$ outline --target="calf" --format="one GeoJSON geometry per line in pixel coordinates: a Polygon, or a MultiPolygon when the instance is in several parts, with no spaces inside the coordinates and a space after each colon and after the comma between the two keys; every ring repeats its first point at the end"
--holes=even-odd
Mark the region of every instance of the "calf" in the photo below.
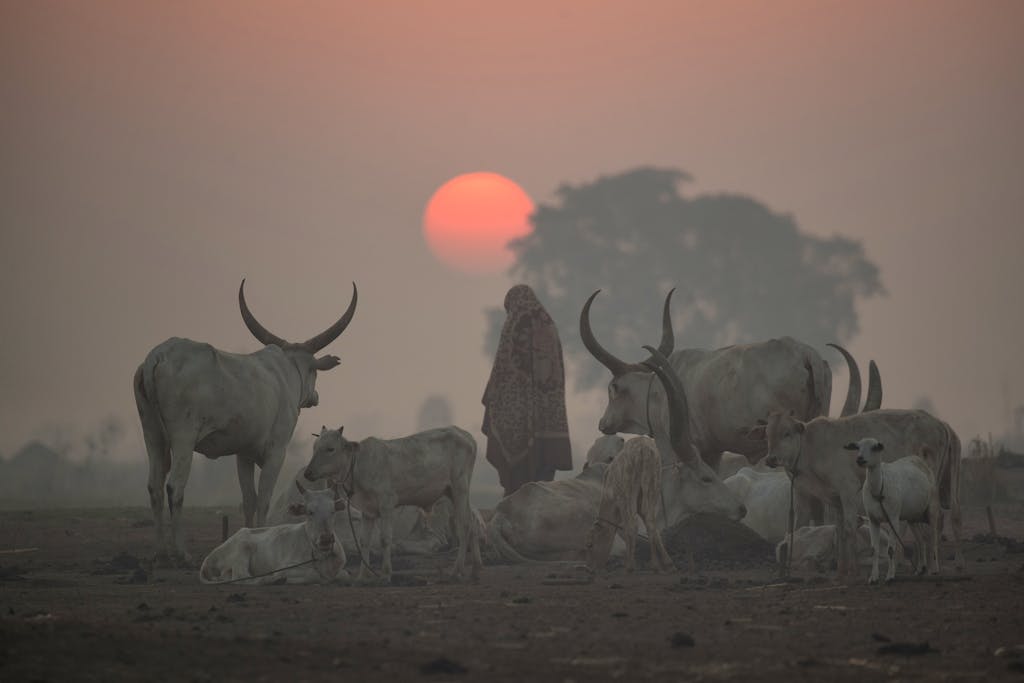
{"type": "Polygon", "coordinates": [[[661,512],[661,459],[654,441],[646,436],[630,439],[606,469],[597,517],[587,534],[588,567],[592,572],[602,567],[607,561],[616,532],[620,533],[626,545],[625,569],[631,573],[635,568],[635,549],[637,533],[637,515],[641,517],[650,539],[651,562],[657,572],[673,564],[664,546],[658,526],[658,517],[661,512]]]}
{"type": "Polygon", "coordinates": [[[778,543],[786,536],[788,529],[788,517],[791,501],[795,508],[795,527],[806,526],[810,520],[809,508],[806,497],[795,496],[791,499],[791,483],[788,475],[780,470],[763,470],[759,467],[744,467],[723,482],[748,510],[742,520],[743,524],[771,543],[778,543]]]}
{"type": "Polygon", "coordinates": [[[207,584],[235,582],[251,585],[265,585],[283,581],[290,584],[323,583],[340,576],[347,577],[345,552],[334,532],[334,513],[344,508],[344,502],[336,499],[336,492],[331,490],[315,491],[305,490],[300,483],[296,482],[304,502],[291,505],[292,514],[306,517],[304,522],[257,528],[242,528],[216,548],[204,559],[200,571],[200,581],[207,584]]]}
{"type": "MultiPolygon", "coordinates": [[[[342,428],[330,431],[324,426],[314,444],[313,454],[304,475],[310,481],[326,477],[339,480],[349,499],[361,512],[362,548],[367,548],[378,519],[381,526],[382,566],[384,579],[389,581],[392,571],[391,557],[395,509],[401,505],[414,505],[427,510],[444,495],[452,499],[458,545],[453,573],[460,578],[464,574],[467,545],[472,550],[473,576],[477,575],[481,564],[478,534],[472,530],[469,489],[476,456],[476,442],[469,433],[455,426],[424,431],[404,438],[385,440],[371,437],[358,442],[346,440],[342,428]]],[[[360,568],[359,579],[366,578],[367,564],[365,559],[360,568]]]]}
{"type": "MultiPolygon", "coordinates": [[[[873,552],[872,571],[868,583],[877,583],[879,571],[879,529],[882,523],[888,524],[896,539],[896,543],[901,543],[895,527],[902,519],[908,522],[914,535],[920,557],[927,560],[919,562],[918,571],[923,572],[926,562],[931,573],[938,573],[939,498],[935,475],[925,461],[916,455],[909,455],[887,463],[882,461],[883,443],[868,437],[845,445],[846,450],[858,451],[857,464],[867,469],[867,475],[861,490],[862,501],[868,518],[873,552]],[[929,539],[921,531],[925,525],[930,530],[929,539]]],[[[894,578],[896,565],[894,548],[891,540],[886,543],[886,553],[889,561],[886,582],[894,578]]]]}

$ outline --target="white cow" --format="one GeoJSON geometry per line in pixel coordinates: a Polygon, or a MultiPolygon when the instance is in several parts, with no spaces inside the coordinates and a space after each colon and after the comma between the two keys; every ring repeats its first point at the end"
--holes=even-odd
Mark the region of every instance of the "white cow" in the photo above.
{"type": "Polygon", "coordinates": [[[858,414],[843,418],[820,417],[804,423],[788,415],[770,414],[766,423],[752,430],[767,441],[770,452],[766,462],[770,466],[783,466],[794,479],[796,489],[836,507],[841,512],[841,522],[838,527],[840,553],[839,570],[842,575],[857,571],[853,562],[856,547],[853,535],[857,518],[863,508],[861,494],[865,473],[843,449],[845,445],[869,436],[885,442],[889,448],[881,458],[892,460],[895,454],[916,454],[921,456],[932,470],[938,483],[941,505],[950,510],[957,565],[962,568],[964,563],[960,545],[962,526],[959,493],[961,450],[959,438],[949,425],[924,411],[888,409],[858,414]]]}
{"type": "Polygon", "coordinates": [[[587,453],[586,460],[583,466],[584,468],[601,463],[608,464],[616,457],[623,448],[625,442],[623,438],[617,435],[603,435],[595,440],[587,453]]]}
{"type": "Polygon", "coordinates": [[[347,577],[345,552],[334,532],[335,511],[344,509],[344,502],[336,497],[336,492],[331,490],[312,491],[303,489],[300,483],[296,482],[304,502],[292,505],[293,515],[306,517],[304,522],[257,528],[242,528],[213,550],[203,561],[200,571],[200,582],[210,584],[230,582],[257,585],[271,584],[283,581],[290,584],[325,583],[339,577],[347,577]]]}
{"type": "Polygon", "coordinates": [[[328,329],[302,343],[290,343],[268,331],[251,315],[245,300],[243,279],[238,295],[241,314],[248,329],[266,347],[251,354],[226,353],[207,344],[174,337],[153,348],[135,372],[133,387],[149,462],[148,490],[155,526],[158,556],[165,552],[163,509],[166,491],[171,527],[171,545],[165,551],[180,562],[190,563],[179,527],[184,495],[194,451],[213,459],[235,455],[246,526],[264,525],[277,479],[301,409],[317,406],[316,375],[339,364],[337,355],[314,356],[346,329],[355,311],[358,293],[353,283],[353,295],[347,311],[328,329]],[[254,471],[257,464],[261,469],[258,494],[254,484],[254,471]]]}
{"type": "MultiPolygon", "coordinates": [[[[872,571],[868,583],[878,583],[880,546],[879,529],[882,524],[888,524],[892,532],[901,521],[908,522],[914,535],[919,557],[927,560],[919,563],[919,573],[924,571],[926,563],[933,574],[939,572],[938,553],[940,507],[936,478],[928,464],[919,456],[907,455],[888,463],[882,462],[881,455],[885,445],[874,438],[867,437],[845,445],[846,449],[858,452],[857,465],[868,470],[862,489],[862,501],[868,518],[873,552],[872,571]]],[[[886,582],[894,578],[896,565],[894,544],[889,540],[886,544],[886,554],[889,561],[886,582]]]]}
{"type": "MultiPolygon", "coordinates": [[[[788,475],[783,470],[749,466],[742,468],[735,474],[727,478],[724,483],[743,504],[747,510],[742,523],[757,533],[768,542],[778,543],[786,536],[788,529],[788,518],[791,501],[791,483],[788,475]]],[[[807,526],[810,516],[805,497],[793,497],[792,502],[795,509],[796,527],[807,526]]]]}
{"type": "MultiPolygon", "coordinates": [[[[400,506],[396,509],[393,533],[393,553],[399,555],[427,555],[440,552],[455,543],[455,535],[451,529],[452,525],[451,504],[449,499],[441,498],[428,513],[415,506],[400,506]]],[[[348,553],[358,553],[353,532],[361,526],[362,512],[353,506],[348,506],[345,513],[335,517],[335,533],[348,553]]],[[[299,520],[289,511],[292,505],[301,501],[301,496],[294,486],[288,486],[274,501],[268,519],[270,524],[292,523],[299,520]]],[[[305,468],[300,468],[295,477],[295,481],[306,481],[309,488],[326,487],[326,482],[310,482],[304,478],[305,468]]],[[[378,533],[372,537],[367,551],[381,552],[380,538],[378,533]]]]}
{"type": "MultiPolygon", "coordinates": [[[[788,533],[776,546],[776,559],[779,564],[786,563],[790,545],[793,545],[793,556],[791,562],[794,567],[810,570],[827,571],[838,558],[837,549],[837,534],[836,525],[826,525],[798,527],[794,532],[795,542],[790,544],[788,533]]],[[[856,534],[860,541],[858,555],[859,560],[870,561],[871,554],[869,532],[866,524],[857,528],[856,534]]],[[[880,529],[880,536],[888,543],[889,535],[885,529],[880,529]]]]}
{"type": "MultiPolygon", "coordinates": [[[[524,562],[539,560],[586,560],[585,538],[598,513],[605,465],[598,464],[585,468],[575,479],[528,483],[499,502],[487,526],[487,537],[492,549],[507,561],[524,562]]],[[[678,378],[660,353],[652,349],[652,366],[668,396],[658,404],[662,407],[651,415],[655,443],[662,462],[662,481],[663,505],[660,529],[676,524],[689,514],[703,512],[722,515],[732,519],[741,519],[746,512],[744,507],[695,451],[689,437],[689,422],[675,417],[687,414],[686,397],[678,378]]]]}
{"type": "Polygon", "coordinates": [[[653,439],[639,437],[630,440],[605,470],[601,498],[596,519],[587,534],[585,545],[588,551],[587,565],[591,571],[597,571],[605,565],[611,552],[612,542],[618,532],[625,544],[625,567],[628,572],[635,570],[635,552],[637,533],[637,516],[641,518],[650,540],[650,561],[655,570],[660,572],[674,564],[663,543],[657,520],[661,515],[662,484],[661,479],[662,462],[653,439]]]}
{"type": "MultiPolygon", "coordinates": [[[[391,558],[395,511],[399,505],[413,505],[429,510],[443,495],[452,499],[458,544],[453,574],[460,577],[464,574],[467,545],[472,553],[473,575],[477,575],[481,564],[478,537],[473,528],[469,489],[476,456],[476,442],[469,433],[455,426],[427,430],[404,438],[385,440],[371,437],[358,442],[345,439],[342,428],[329,431],[325,426],[314,443],[313,454],[304,475],[309,480],[329,478],[339,481],[351,503],[361,510],[362,545],[367,548],[378,518],[381,524],[382,564],[384,578],[388,580],[392,572],[391,558]]],[[[360,566],[359,579],[366,578],[367,566],[365,560],[360,566]]]]}

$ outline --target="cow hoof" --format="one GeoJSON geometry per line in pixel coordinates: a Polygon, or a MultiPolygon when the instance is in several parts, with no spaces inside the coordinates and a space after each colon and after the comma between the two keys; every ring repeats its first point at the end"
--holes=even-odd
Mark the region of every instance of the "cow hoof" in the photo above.
{"type": "Polygon", "coordinates": [[[870,585],[877,585],[879,581],[878,578],[873,576],[868,579],[869,586],[870,585]]]}

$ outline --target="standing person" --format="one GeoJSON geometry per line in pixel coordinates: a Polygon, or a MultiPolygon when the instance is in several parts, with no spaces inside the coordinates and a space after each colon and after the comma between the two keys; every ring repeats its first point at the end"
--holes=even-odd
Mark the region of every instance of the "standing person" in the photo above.
{"type": "Polygon", "coordinates": [[[530,287],[521,284],[513,287],[506,294],[504,305],[507,314],[489,380],[482,399],[485,409],[482,430],[488,439],[486,458],[497,470],[507,496],[528,481],[552,481],[556,470],[572,470],[572,462],[565,404],[564,368],[561,345],[555,324],[530,287]]]}

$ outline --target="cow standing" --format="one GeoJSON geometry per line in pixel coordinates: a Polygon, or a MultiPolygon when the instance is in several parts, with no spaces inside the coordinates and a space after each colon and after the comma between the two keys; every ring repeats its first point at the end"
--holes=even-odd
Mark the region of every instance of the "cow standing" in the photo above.
{"type": "Polygon", "coordinates": [[[243,279],[238,294],[240,312],[249,331],[266,347],[251,354],[229,353],[190,339],[171,338],[155,347],[135,372],[133,386],[150,466],[148,488],[155,525],[158,555],[165,549],[162,509],[166,492],[171,528],[169,555],[190,564],[181,533],[180,522],[184,494],[194,451],[212,459],[235,454],[246,526],[265,524],[273,490],[301,409],[316,406],[319,400],[315,387],[317,372],[332,369],[340,363],[337,355],[314,356],[344,332],[354,314],[358,297],[355,283],[349,308],[330,328],[302,343],[290,343],[266,330],[251,314],[245,300],[243,279]],[[255,465],[261,466],[258,494],[254,482],[255,465]]]}

